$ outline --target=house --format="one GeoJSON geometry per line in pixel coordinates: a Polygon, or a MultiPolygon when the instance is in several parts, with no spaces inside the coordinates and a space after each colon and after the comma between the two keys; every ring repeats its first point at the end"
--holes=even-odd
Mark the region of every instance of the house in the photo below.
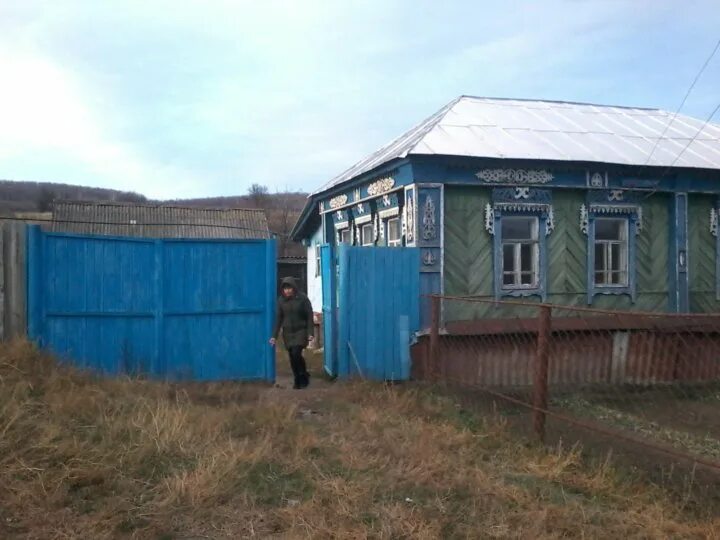
{"type": "MultiPolygon", "coordinates": [[[[660,312],[720,312],[720,250],[718,246],[718,213],[720,209],[720,125],[657,109],[539,100],[501,99],[461,96],[398,138],[363,159],[312,194],[291,235],[308,246],[308,290],[316,296],[320,290],[319,245],[344,243],[359,246],[418,247],[421,256],[420,294],[471,295],[500,299],[515,298],[567,305],[660,312]]],[[[445,309],[444,320],[462,319],[462,314],[445,309]]],[[[484,315],[496,316],[488,306],[484,315]]]]}

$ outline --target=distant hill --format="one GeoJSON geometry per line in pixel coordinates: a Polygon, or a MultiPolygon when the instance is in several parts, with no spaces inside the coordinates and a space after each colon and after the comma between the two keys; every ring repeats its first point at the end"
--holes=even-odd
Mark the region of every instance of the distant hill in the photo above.
{"type": "Polygon", "coordinates": [[[95,188],[65,184],[59,184],[44,182],[33,182],[0,180],[0,212],[33,211],[48,211],[53,199],[130,202],[146,202],[147,198],[137,193],[101,188],[95,188]]]}
{"type": "Polygon", "coordinates": [[[306,202],[306,194],[291,192],[271,193],[263,186],[253,185],[248,194],[236,196],[169,200],[156,201],[137,193],[117,190],[44,182],[35,182],[0,180],[0,215],[16,212],[43,212],[51,210],[52,200],[108,201],[136,203],[150,202],[184,206],[226,208],[260,208],[265,210],[271,231],[278,235],[278,251],[281,256],[301,256],[307,253],[301,244],[290,242],[287,237],[306,202]]]}

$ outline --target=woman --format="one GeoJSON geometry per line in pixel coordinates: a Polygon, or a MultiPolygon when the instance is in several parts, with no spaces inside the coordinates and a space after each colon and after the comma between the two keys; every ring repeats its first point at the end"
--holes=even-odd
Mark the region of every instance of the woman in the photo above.
{"type": "Polygon", "coordinates": [[[307,387],[309,383],[309,376],[303,356],[303,350],[314,338],[313,310],[309,299],[299,291],[294,278],[288,277],[281,282],[281,295],[278,299],[276,315],[276,322],[273,336],[270,340],[270,345],[275,346],[281,327],[283,332],[283,341],[288,351],[291,366],[294,376],[294,389],[301,389],[307,387]]]}

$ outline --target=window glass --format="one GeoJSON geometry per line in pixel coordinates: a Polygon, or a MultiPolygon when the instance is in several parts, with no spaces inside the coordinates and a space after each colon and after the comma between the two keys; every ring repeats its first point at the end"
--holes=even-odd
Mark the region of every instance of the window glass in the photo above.
{"type": "Polygon", "coordinates": [[[374,245],[373,232],[373,224],[369,223],[362,226],[361,232],[362,238],[362,245],[365,246],[374,245]]]}
{"type": "Polygon", "coordinates": [[[532,254],[534,246],[531,244],[520,244],[520,258],[521,266],[520,268],[522,272],[531,272],[533,265],[533,258],[532,254]]]}
{"type": "Polygon", "coordinates": [[[342,230],[341,231],[340,233],[341,243],[346,244],[351,244],[351,228],[347,228],[342,230]]]}
{"type": "Polygon", "coordinates": [[[514,246],[511,244],[503,244],[503,269],[511,270],[514,264],[514,246]]]}
{"type": "Polygon", "coordinates": [[[401,235],[400,222],[398,218],[394,218],[387,221],[387,240],[388,246],[395,246],[400,245],[401,241],[401,235]]]}
{"type": "Polygon", "coordinates": [[[508,217],[502,219],[502,235],[504,240],[529,240],[535,238],[534,225],[538,218],[528,217],[508,217]]]}
{"type": "Polygon", "coordinates": [[[503,262],[502,277],[503,288],[530,288],[537,287],[539,282],[539,258],[538,227],[539,221],[537,217],[513,217],[501,217],[502,264],[503,262]]]}
{"type": "Polygon", "coordinates": [[[596,218],[594,221],[595,235],[594,255],[595,255],[594,272],[595,286],[628,286],[628,220],[624,218],[596,218]]]}
{"type": "Polygon", "coordinates": [[[596,240],[621,240],[622,234],[623,224],[627,220],[621,219],[615,219],[599,218],[595,220],[595,236],[596,240]]]}

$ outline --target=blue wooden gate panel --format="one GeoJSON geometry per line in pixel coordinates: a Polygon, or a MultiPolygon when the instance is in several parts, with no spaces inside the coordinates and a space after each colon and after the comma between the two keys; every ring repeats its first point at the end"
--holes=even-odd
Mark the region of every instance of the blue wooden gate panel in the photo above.
{"type": "Polygon", "coordinates": [[[378,380],[405,380],[409,378],[410,364],[409,353],[410,339],[419,329],[419,267],[420,257],[418,248],[392,248],[339,246],[340,273],[338,323],[338,376],[343,377],[361,375],[366,378],[378,380]]]}
{"type": "Polygon", "coordinates": [[[273,324],[276,286],[275,243],[271,240],[165,240],[73,235],[42,232],[38,227],[31,227],[28,236],[28,327],[30,337],[59,356],[81,366],[109,374],[140,374],[174,380],[275,380],[274,353],[267,343],[273,324]]]}
{"type": "Polygon", "coordinates": [[[323,331],[324,363],[324,368],[327,373],[332,376],[337,376],[336,332],[337,296],[337,275],[335,255],[335,251],[331,245],[323,245],[321,248],[321,271],[322,293],[323,331]]]}

